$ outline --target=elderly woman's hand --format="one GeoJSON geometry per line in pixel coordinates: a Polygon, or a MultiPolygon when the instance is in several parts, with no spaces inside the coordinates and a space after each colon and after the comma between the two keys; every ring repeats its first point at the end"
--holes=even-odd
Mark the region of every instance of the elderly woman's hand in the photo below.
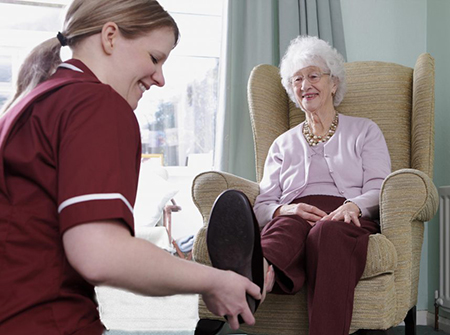
{"type": "Polygon", "coordinates": [[[362,227],[359,221],[360,209],[355,203],[351,202],[347,202],[329,214],[323,217],[321,220],[330,220],[343,221],[350,224],[351,223],[359,227],[362,227]]]}
{"type": "Polygon", "coordinates": [[[316,222],[326,216],[327,216],[327,213],[320,209],[312,205],[307,204],[303,203],[296,204],[292,204],[280,206],[275,212],[273,217],[281,215],[297,215],[305,220],[312,226],[314,226],[316,222]]]}

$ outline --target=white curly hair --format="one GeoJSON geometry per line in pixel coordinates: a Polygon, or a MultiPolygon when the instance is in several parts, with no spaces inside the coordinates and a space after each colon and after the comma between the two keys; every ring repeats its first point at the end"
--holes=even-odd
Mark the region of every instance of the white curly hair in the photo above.
{"type": "Polygon", "coordinates": [[[333,102],[334,106],[338,106],[343,100],[346,90],[346,84],[344,64],[345,61],[343,57],[336,49],[332,47],[325,41],[313,36],[305,36],[301,35],[291,41],[289,46],[280,64],[280,74],[282,84],[293,102],[300,107],[295,98],[294,91],[291,82],[291,78],[296,72],[305,67],[312,66],[318,66],[324,71],[330,73],[330,77],[336,81],[337,89],[333,98],[333,102]]]}

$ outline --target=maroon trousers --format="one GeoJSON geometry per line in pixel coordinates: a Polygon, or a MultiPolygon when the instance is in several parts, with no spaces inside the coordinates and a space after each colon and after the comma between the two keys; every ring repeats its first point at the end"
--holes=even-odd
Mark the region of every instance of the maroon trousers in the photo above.
{"type": "MultiPolygon", "coordinates": [[[[365,268],[369,235],[380,232],[378,223],[360,217],[361,228],[341,221],[320,221],[313,227],[305,220],[298,216],[279,216],[275,218],[265,226],[261,234],[261,241],[264,257],[274,266],[276,282],[272,292],[282,294],[295,294],[307,283],[309,323],[309,335],[348,335],[351,321],[353,308],[354,290],[365,268]]],[[[293,203],[307,203],[315,206],[329,213],[343,204],[345,198],[330,196],[315,195],[295,199],[293,203]]]]}

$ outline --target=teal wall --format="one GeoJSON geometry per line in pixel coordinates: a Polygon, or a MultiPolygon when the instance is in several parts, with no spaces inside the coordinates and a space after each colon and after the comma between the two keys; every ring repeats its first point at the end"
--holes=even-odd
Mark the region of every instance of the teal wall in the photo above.
{"type": "Polygon", "coordinates": [[[343,19],[345,40],[347,53],[347,61],[373,60],[399,63],[406,66],[413,67],[417,58],[421,53],[426,52],[426,0],[341,0],[341,7],[343,19]]]}
{"type": "MultiPolygon", "coordinates": [[[[413,67],[417,58],[421,53],[428,52],[436,59],[435,114],[436,125],[435,132],[435,164],[434,181],[437,187],[450,184],[450,127],[450,64],[450,19],[450,0],[341,0],[342,12],[347,53],[347,61],[374,60],[399,63],[406,66],[413,67]]],[[[439,286],[439,256],[438,215],[433,220],[426,224],[422,254],[421,270],[419,288],[418,310],[428,310],[434,313],[434,292],[439,286]]]]}
{"type": "MultiPolygon", "coordinates": [[[[450,20],[448,19],[450,15],[450,1],[446,0],[427,0],[427,50],[435,59],[436,70],[435,91],[435,164],[434,181],[437,186],[450,185],[450,86],[450,20]]],[[[439,237],[439,221],[437,215],[430,223],[428,233],[428,310],[434,311],[433,302],[434,294],[434,290],[439,287],[439,243],[437,242],[439,237]]],[[[450,314],[441,312],[441,314],[449,319],[450,314]]]]}

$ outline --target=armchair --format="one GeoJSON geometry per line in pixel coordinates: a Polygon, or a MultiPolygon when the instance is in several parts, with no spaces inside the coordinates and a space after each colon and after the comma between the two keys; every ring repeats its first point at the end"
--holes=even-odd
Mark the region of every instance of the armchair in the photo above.
{"type": "MultiPolygon", "coordinates": [[[[361,329],[376,329],[385,330],[397,325],[405,320],[407,335],[415,334],[415,307],[417,299],[421,251],[423,239],[424,221],[430,220],[437,211],[438,201],[437,191],[432,181],[434,150],[434,59],[428,54],[423,54],[418,58],[414,69],[396,64],[383,62],[355,62],[346,64],[348,91],[338,110],[342,114],[369,118],[376,122],[383,132],[391,155],[393,173],[389,175],[383,183],[380,198],[380,215],[381,233],[370,236],[366,266],[362,278],[356,288],[351,333],[361,329]]],[[[304,120],[304,113],[290,100],[281,84],[278,69],[270,65],[258,65],[250,74],[248,89],[248,97],[254,137],[257,181],[261,181],[265,160],[269,147],[276,137],[304,120]]],[[[243,326],[242,330],[254,334],[308,334],[308,323],[306,297],[306,289],[293,296],[269,294],[256,313],[256,325],[252,327],[243,326]]],[[[205,264],[210,264],[206,247],[205,234],[211,208],[216,197],[223,191],[231,188],[243,191],[253,203],[259,192],[258,184],[224,172],[211,171],[198,175],[193,182],[192,191],[194,202],[202,214],[205,224],[196,237],[193,253],[195,261],[205,264]]],[[[209,313],[200,297],[199,306],[199,319],[221,319],[209,313]]]]}

